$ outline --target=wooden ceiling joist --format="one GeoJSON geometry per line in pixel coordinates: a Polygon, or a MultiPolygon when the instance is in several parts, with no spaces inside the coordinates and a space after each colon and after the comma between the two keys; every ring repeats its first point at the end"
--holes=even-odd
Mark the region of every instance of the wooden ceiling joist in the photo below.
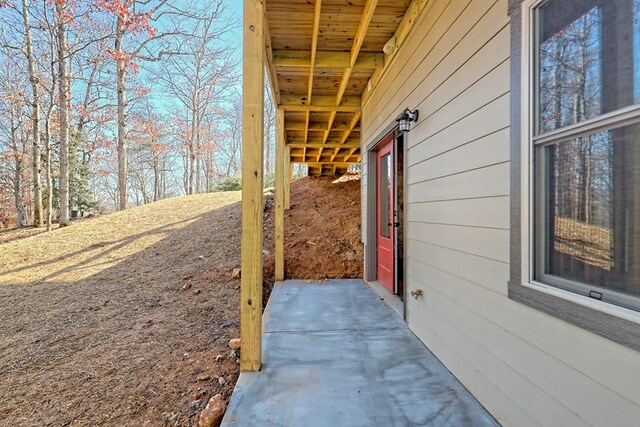
{"type": "Polygon", "coordinates": [[[314,143],[304,143],[287,143],[287,146],[293,148],[326,148],[339,149],[346,148],[351,149],[360,147],[359,143],[344,144],[336,143],[324,143],[320,142],[314,143]]]}
{"type": "Polygon", "coordinates": [[[265,8],[263,17],[264,23],[265,56],[265,66],[268,75],[273,98],[276,105],[280,104],[280,91],[277,73],[274,65],[272,43],[266,11],[265,8]]]}
{"type": "MultiPolygon", "coordinates": [[[[336,98],[336,105],[340,105],[353,71],[354,66],[358,57],[367,32],[376,8],[378,0],[367,0],[358,27],[356,34],[353,40],[353,44],[350,53],[349,67],[345,68],[343,74],[338,90],[336,98]]],[[[336,113],[332,111],[329,120],[328,128],[331,129],[335,118],[336,113]]],[[[329,132],[325,132],[325,142],[329,136],[329,132]]]]}
{"type": "Polygon", "coordinates": [[[398,50],[404,43],[410,32],[417,23],[419,18],[428,6],[432,6],[434,2],[427,0],[413,0],[408,7],[400,23],[393,34],[396,39],[396,46],[392,53],[385,55],[384,66],[376,70],[370,79],[366,89],[362,95],[362,104],[366,104],[373,90],[378,84],[384,74],[396,57],[398,50]]]}
{"type": "MultiPolygon", "coordinates": [[[[355,113],[350,123],[349,128],[348,130],[344,131],[343,135],[340,142],[341,145],[344,145],[349,138],[352,132],[356,125],[359,121],[361,117],[361,113],[355,113]]],[[[332,159],[332,161],[333,161],[340,151],[338,150],[337,149],[332,159]]]]}
{"type": "Polygon", "coordinates": [[[397,54],[383,54],[383,46],[392,36],[396,37],[398,46],[402,45],[409,33],[432,2],[428,0],[269,0],[265,2],[269,21],[265,38],[265,53],[269,78],[275,82],[274,95],[285,116],[286,145],[288,157],[297,163],[320,163],[320,169],[313,169],[324,174],[338,173],[347,169],[339,164],[354,164],[360,161],[361,110],[371,91],[397,54]]]}
{"type": "Polygon", "coordinates": [[[340,112],[350,112],[354,113],[362,111],[361,110],[360,106],[346,105],[339,106],[333,105],[309,105],[287,104],[281,104],[280,106],[286,111],[318,112],[331,112],[335,118],[335,113],[340,112]]]}
{"type": "MultiPolygon", "coordinates": [[[[311,68],[312,64],[318,69],[327,69],[340,68],[344,69],[350,67],[350,58],[351,56],[349,52],[322,51],[317,51],[314,61],[312,57],[311,52],[298,50],[292,51],[284,50],[273,51],[274,64],[276,67],[311,68]]],[[[381,68],[384,64],[384,53],[362,53],[357,57],[356,61],[353,65],[353,69],[374,69],[381,68]]]]}
{"type": "MultiPolygon", "coordinates": [[[[307,100],[310,106],[312,100],[313,84],[314,79],[317,48],[319,29],[322,5],[322,0],[315,0],[313,27],[309,66],[307,100]]],[[[310,118],[310,110],[306,110],[305,120],[306,124],[305,129],[305,142],[307,141],[310,118]]],[[[305,149],[305,156],[306,154],[306,147],[305,149]]]]}
{"type": "MultiPolygon", "coordinates": [[[[307,105],[314,106],[328,106],[332,107],[336,105],[334,101],[334,97],[325,95],[321,96],[315,96],[312,98],[308,95],[287,95],[281,94],[281,106],[285,107],[290,106],[303,106],[307,105]]],[[[342,107],[360,107],[360,97],[344,97],[339,105],[342,107]]]]}
{"type": "MultiPolygon", "coordinates": [[[[285,126],[286,130],[295,131],[302,131],[306,130],[306,126],[305,122],[301,121],[288,121],[285,126]]],[[[313,122],[309,124],[308,131],[313,132],[325,132],[329,130],[326,123],[313,123],[313,122]]],[[[348,131],[359,132],[360,128],[358,127],[350,128],[349,124],[344,124],[342,125],[335,125],[330,131],[341,131],[343,132],[348,131]]]]}

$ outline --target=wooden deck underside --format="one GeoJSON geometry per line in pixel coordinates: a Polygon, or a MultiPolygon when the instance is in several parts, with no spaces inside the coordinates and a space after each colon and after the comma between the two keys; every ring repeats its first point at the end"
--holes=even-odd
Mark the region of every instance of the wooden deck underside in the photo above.
{"type": "Polygon", "coordinates": [[[428,0],[285,0],[266,0],[266,65],[276,103],[284,110],[286,144],[290,163],[308,164],[310,176],[345,174],[350,164],[360,164],[360,129],[361,105],[394,55],[383,53],[384,45],[395,35],[399,46],[416,18],[428,0]]]}

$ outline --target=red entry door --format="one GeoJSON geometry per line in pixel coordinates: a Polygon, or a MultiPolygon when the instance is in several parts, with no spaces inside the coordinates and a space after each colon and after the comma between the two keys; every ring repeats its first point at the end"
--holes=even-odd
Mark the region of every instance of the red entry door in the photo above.
{"type": "Polygon", "coordinates": [[[393,294],[394,292],[394,229],[393,224],[394,220],[393,209],[394,200],[393,147],[393,136],[388,136],[383,143],[377,154],[377,259],[377,273],[378,281],[393,294]]]}

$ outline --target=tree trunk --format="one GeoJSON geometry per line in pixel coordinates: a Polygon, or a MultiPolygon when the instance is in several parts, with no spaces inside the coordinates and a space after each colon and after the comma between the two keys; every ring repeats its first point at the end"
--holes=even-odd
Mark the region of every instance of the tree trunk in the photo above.
{"type": "Polygon", "coordinates": [[[22,161],[20,160],[18,155],[16,155],[15,167],[14,180],[14,197],[16,213],[16,217],[17,227],[20,228],[24,226],[24,217],[22,197],[20,184],[22,167],[22,161]]]}
{"type": "Polygon", "coordinates": [[[158,154],[154,154],[153,159],[154,184],[153,199],[154,202],[157,202],[159,199],[160,188],[159,183],[159,163],[158,154]]]}
{"type": "Polygon", "coordinates": [[[16,212],[16,219],[17,227],[22,227],[24,218],[23,209],[21,189],[22,168],[23,158],[18,149],[17,136],[17,131],[19,126],[16,122],[16,117],[15,106],[11,104],[10,108],[11,142],[15,161],[14,168],[15,166],[13,181],[14,200],[16,212]]]}
{"type": "Polygon", "coordinates": [[[46,211],[46,220],[45,222],[47,231],[51,231],[53,204],[53,184],[52,180],[51,147],[50,143],[51,137],[51,130],[50,126],[51,116],[53,109],[53,102],[47,112],[45,120],[45,141],[46,173],[47,202],[46,211]]]}
{"type": "Polygon", "coordinates": [[[41,173],[40,128],[40,105],[39,88],[33,51],[29,17],[26,0],[22,0],[22,7],[23,21],[25,32],[25,41],[29,72],[29,77],[33,92],[32,111],[32,156],[33,202],[34,208],[33,223],[34,228],[43,226],[43,213],[42,196],[41,173]]]}
{"type": "Polygon", "coordinates": [[[62,5],[56,1],[56,10],[58,22],[57,29],[58,55],[59,104],[58,105],[60,126],[60,168],[59,187],[60,217],[59,221],[61,226],[65,226],[69,224],[69,119],[69,99],[70,93],[67,66],[66,62],[68,54],[64,13],[62,5]]]}
{"type": "Polygon", "coordinates": [[[115,41],[116,63],[117,91],[117,112],[118,120],[117,143],[118,171],[118,184],[119,210],[125,210],[127,207],[127,162],[126,129],[127,106],[126,85],[125,79],[126,75],[126,62],[124,56],[123,43],[125,28],[125,24],[122,17],[118,15],[115,41]]]}
{"type": "Polygon", "coordinates": [[[197,129],[196,124],[196,115],[195,98],[194,96],[191,123],[191,132],[189,146],[189,167],[188,194],[190,195],[194,193],[195,162],[195,153],[196,133],[197,129]]]}

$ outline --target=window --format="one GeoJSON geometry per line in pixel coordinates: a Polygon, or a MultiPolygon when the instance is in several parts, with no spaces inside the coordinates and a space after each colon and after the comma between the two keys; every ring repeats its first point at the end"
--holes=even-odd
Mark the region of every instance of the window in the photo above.
{"type": "Polygon", "coordinates": [[[532,71],[531,122],[533,195],[531,200],[533,265],[531,276],[536,281],[631,309],[640,310],[640,0],[550,0],[539,3],[532,11],[532,71]]]}
{"type": "Polygon", "coordinates": [[[391,235],[391,220],[392,216],[391,207],[392,206],[391,199],[391,184],[392,178],[391,173],[392,169],[391,164],[391,154],[389,153],[380,158],[380,196],[380,235],[389,239],[391,235]]]}

